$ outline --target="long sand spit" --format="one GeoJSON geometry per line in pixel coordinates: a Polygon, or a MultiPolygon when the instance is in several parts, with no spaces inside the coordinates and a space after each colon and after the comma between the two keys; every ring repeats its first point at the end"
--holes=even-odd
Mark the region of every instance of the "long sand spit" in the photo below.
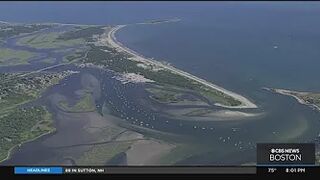
{"type": "Polygon", "coordinates": [[[132,60],[133,59],[142,63],[147,64],[165,69],[170,71],[174,73],[185,77],[200,83],[206,86],[214,89],[234,98],[235,99],[241,102],[241,104],[237,106],[229,106],[216,103],[215,105],[227,108],[257,108],[257,106],[245,97],[242,96],[236,93],[230,91],[223,88],[191,74],[178,69],[174,67],[149,58],[147,58],[140,54],[132,50],[125,46],[116,39],[115,34],[116,32],[122,28],[126,27],[128,25],[117,25],[109,29],[102,35],[101,36],[99,40],[100,43],[117,49],[117,50],[121,52],[125,52],[133,56],[132,60]]]}

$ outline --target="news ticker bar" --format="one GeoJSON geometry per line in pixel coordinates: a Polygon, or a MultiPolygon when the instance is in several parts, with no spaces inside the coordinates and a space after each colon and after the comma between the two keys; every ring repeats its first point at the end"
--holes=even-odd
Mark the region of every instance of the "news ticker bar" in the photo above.
{"type": "Polygon", "coordinates": [[[43,174],[58,174],[56,175],[63,174],[256,174],[256,167],[151,167],[93,167],[35,167],[14,167],[14,174],[36,174],[34,175],[43,174]]]}
{"type": "Polygon", "coordinates": [[[119,166],[97,167],[88,166],[86,167],[75,167],[65,166],[67,167],[60,166],[54,167],[50,166],[46,167],[37,167],[33,166],[25,167],[14,167],[14,174],[279,174],[277,173],[286,174],[304,174],[319,173],[320,169],[319,165],[316,165],[315,150],[315,144],[309,143],[299,143],[301,144],[293,143],[290,144],[286,143],[259,143],[257,146],[257,166],[181,166],[148,166],[150,167],[142,166],[119,166]]]}
{"type": "Polygon", "coordinates": [[[192,166],[188,167],[127,167],[33,167],[11,167],[13,174],[18,175],[72,175],[99,174],[103,175],[110,174],[151,174],[203,174],[224,175],[228,174],[243,175],[276,175],[283,174],[281,175],[295,174],[306,175],[319,174],[320,170],[320,166],[316,165],[313,166],[309,165],[296,165],[290,164],[286,165],[280,164],[282,165],[266,165],[250,166],[228,167],[196,167],[192,166]]]}

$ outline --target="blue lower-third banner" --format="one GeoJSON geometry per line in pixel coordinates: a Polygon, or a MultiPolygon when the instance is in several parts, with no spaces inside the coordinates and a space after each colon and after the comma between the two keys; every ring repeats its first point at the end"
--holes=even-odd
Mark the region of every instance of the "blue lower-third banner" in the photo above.
{"type": "Polygon", "coordinates": [[[61,167],[15,167],[14,170],[14,174],[62,174],[63,172],[63,168],[61,167]]]}

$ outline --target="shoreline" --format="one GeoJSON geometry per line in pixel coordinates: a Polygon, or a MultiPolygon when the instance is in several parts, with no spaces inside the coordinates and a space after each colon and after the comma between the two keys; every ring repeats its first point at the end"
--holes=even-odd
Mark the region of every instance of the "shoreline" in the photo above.
{"type": "Polygon", "coordinates": [[[90,26],[88,27],[93,26],[103,26],[105,25],[93,24],[86,24],[70,23],[66,23],[50,22],[34,22],[28,23],[16,22],[12,22],[4,21],[0,20],[0,23],[10,25],[57,25],[74,26],[90,26]]]}
{"type": "Polygon", "coordinates": [[[207,122],[211,121],[212,122],[219,122],[236,121],[249,120],[253,118],[257,119],[262,117],[267,114],[264,112],[244,112],[236,110],[213,110],[200,107],[193,107],[195,108],[177,109],[171,109],[163,111],[166,114],[163,116],[183,121],[207,122]]]}
{"type": "MultiPolygon", "coordinates": [[[[203,79],[181,70],[169,65],[164,64],[151,58],[148,58],[129,48],[124,45],[116,39],[115,34],[117,31],[129,25],[154,25],[164,23],[178,22],[182,19],[176,18],[172,19],[164,20],[157,22],[143,22],[121,25],[116,25],[109,30],[106,34],[107,35],[106,39],[106,43],[110,45],[120,51],[123,51],[133,56],[133,60],[146,64],[149,64],[157,66],[170,71],[174,73],[198,82],[208,87],[212,88],[225,94],[241,102],[241,104],[237,106],[232,106],[224,105],[217,103],[214,105],[221,107],[233,109],[237,109],[258,108],[258,106],[245,97],[241,95],[214,84],[203,79]]],[[[0,22],[10,24],[34,24],[59,25],[82,26],[100,26],[111,27],[104,25],[89,25],[85,24],[67,23],[54,23],[50,22],[46,23],[12,23],[4,21],[0,21],[0,22]]]]}
{"type": "Polygon", "coordinates": [[[14,146],[8,150],[7,157],[5,159],[1,160],[0,159],[0,164],[9,159],[10,159],[10,158],[12,155],[12,151],[16,148],[21,146],[25,144],[36,140],[44,136],[49,135],[55,132],[56,130],[57,129],[52,129],[54,130],[49,131],[46,133],[45,133],[33,138],[34,139],[30,139],[20,143],[14,146]]]}
{"type": "Polygon", "coordinates": [[[283,95],[292,97],[296,100],[301,104],[304,105],[314,108],[319,111],[320,111],[320,107],[317,106],[317,105],[309,103],[305,101],[296,95],[294,94],[298,94],[305,95],[309,93],[307,92],[302,92],[290,90],[283,89],[271,88],[264,87],[263,89],[262,87],[262,89],[275,93],[283,95]]]}
{"type": "Polygon", "coordinates": [[[142,55],[125,46],[120,42],[116,39],[115,34],[117,31],[127,26],[128,25],[117,25],[109,30],[106,35],[108,37],[104,37],[104,41],[112,47],[115,48],[120,51],[125,52],[133,56],[133,59],[142,63],[154,65],[170,71],[174,73],[185,77],[198,82],[206,86],[214,89],[232,97],[237,100],[241,102],[241,105],[235,106],[229,106],[218,104],[214,104],[217,106],[236,109],[239,108],[259,108],[255,104],[245,97],[231,91],[225,89],[219,86],[202,79],[191,74],[178,69],[172,66],[166,65],[160,62],[154,60],[150,58],[145,57],[142,55]]]}

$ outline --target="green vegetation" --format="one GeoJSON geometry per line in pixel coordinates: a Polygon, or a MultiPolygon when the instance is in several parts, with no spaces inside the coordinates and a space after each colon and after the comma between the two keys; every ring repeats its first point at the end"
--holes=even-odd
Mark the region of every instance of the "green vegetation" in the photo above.
{"type": "Polygon", "coordinates": [[[81,51],[77,51],[74,53],[70,55],[66,56],[63,57],[63,62],[71,62],[82,59],[85,55],[85,50],[81,51]]]}
{"type": "Polygon", "coordinates": [[[42,25],[38,24],[30,25],[14,25],[8,24],[10,25],[1,26],[0,29],[0,38],[6,38],[11,37],[17,35],[19,35],[23,33],[30,33],[41,30],[46,28],[53,27],[50,25],[42,25]]]}
{"type": "Polygon", "coordinates": [[[232,97],[227,95],[222,92],[206,88],[206,87],[201,86],[196,88],[196,91],[201,92],[199,93],[206,97],[213,102],[218,103],[224,105],[232,106],[236,106],[241,105],[241,102],[237,100],[232,97]]]}
{"type": "MultiPolygon", "coordinates": [[[[146,78],[153,80],[159,85],[164,87],[169,86],[174,86],[188,90],[190,90],[203,96],[207,97],[210,101],[224,105],[230,106],[234,106],[241,105],[241,102],[235,99],[234,98],[214,89],[205,86],[199,83],[188,78],[174,73],[174,72],[164,69],[159,70],[155,71],[151,67],[145,68],[138,66],[138,62],[130,60],[130,56],[124,53],[119,53],[116,49],[107,47],[100,47],[92,45],[90,49],[87,54],[87,58],[82,61],[86,63],[91,63],[99,65],[103,65],[108,68],[116,72],[123,73],[134,73],[142,75],[146,78]]],[[[168,98],[173,98],[172,95],[167,95],[167,97],[162,97],[159,99],[168,98]]]]}
{"type": "Polygon", "coordinates": [[[49,64],[51,64],[55,63],[56,59],[54,58],[48,58],[44,59],[38,62],[49,64]]]}
{"type": "Polygon", "coordinates": [[[182,95],[176,92],[163,89],[157,88],[146,88],[146,91],[150,92],[152,95],[150,97],[155,100],[161,103],[176,103],[182,100],[178,98],[178,96],[182,95]]]}
{"type": "Polygon", "coordinates": [[[95,145],[88,151],[83,154],[76,162],[77,165],[89,165],[87,164],[94,165],[104,165],[115,156],[120,153],[123,152],[127,151],[132,143],[132,142],[128,141],[130,142],[112,142],[107,144],[95,145]]]}
{"type": "Polygon", "coordinates": [[[127,59],[129,56],[122,54],[118,53],[115,49],[107,47],[98,47],[91,44],[89,47],[90,47],[89,51],[87,53],[87,58],[82,60],[85,63],[92,63],[98,65],[103,65],[110,69],[114,70],[116,72],[120,72],[120,73],[132,71],[131,69],[137,68],[141,69],[143,69],[136,66],[137,63],[127,59]]]}
{"type": "Polygon", "coordinates": [[[36,56],[36,54],[28,51],[19,50],[15,50],[7,48],[4,48],[0,49],[0,66],[8,66],[24,64],[28,64],[28,60],[31,58],[36,56]]]}
{"type": "Polygon", "coordinates": [[[15,146],[36,138],[42,135],[53,131],[52,120],[51,114],[43,106],[34,106],[23,108],[19,106],[38,98],[45,89],[57,83],[62,79],[70,74],[70,72],[65,72],[45,74],[33,74],[27,75],[15,73],[0,73],[0,148],[0,161],[4,160],[8,156],[8,152],[15,146]]]}
{"type": "Polygon", "coordinates": [[[95,105],[92,95],[90,92],[85,92],[85,94],[83,96],[74,106],[70,107],[68,103],[65,101],[60,101],[59,103],[59,107],[63,109],[64,111],[73,112],[86,112],[95,111],[96,108],[95,105]]]}
{"type": "Polygon", "coordinates": [[[98,34],[102,34],[104,31],[104,29],[102,29],[102,26],[95,26],[93,27],[80,27],[80,29],[75,30],[71,31],[61,34],[58,38],[58,40],[69,40],[82,38],[87,40],[91,40],[92,36],[98,34]]]}
{"type": "Polygon", "coordinates": [[[44,134],[51,132],[55,130],[52,124],[52,120],[51,115],[44,107],[40,106],[39,107],[21,108],[17,108],[11,111],[4,113],[0,114],[0,157],[0,162],[4,160],[8,157],[9,152],[12,148],[25,142],[36,138],[44,134]]]}
{"type": "Polygon", "coordinates": [[[0,112],[3,112],[9,110],[27,102],[35,99],[40,96],[41,93],[47,88],[58,83],[62,79],[71,74],[68,72],[59,72],[61,73],[35,74],[31,74],[27,76],[23,76],[22,74],[0,73],[0,112]]]}
{"type": "MultiPolygon", "coordinates": [[[[176,74],[171,71],[150,65],[143,67],[138,65],[138,63],[129,59],[132,56],[123,52],[118,52],[116,49],[104,46],[96,46],[92,43],[98,35],[102,34],[104,30],[103,26],[79,26],[81,27],[76,27],[69,31],[62,33],[58,32],[40,33],[27,36],[19,39],[17,43],[21,45],[42,49],[55,49],[72,47],[82,45],[87,45],[81,47],[87,47],[91,49],[87,50],[82,50],[65,56],[63,60],[65,62],[72,62],[76,60],[81,60],[85,63],[92,63],[98,65],[102,65],[116,72],[123,73],[134,73],[139,74],[148,79],[154,80],[159,85],[165,87],[169,85],[190,90],[203,96],[207,97],[210,101],[224,105],[231,106],[236,106],[242,103],[234,98],[212,88],[207,87],[202,84],[181,75],[176,74]]],[[[12,58],[7,54],[13,54],[7,52],[3,54],[8,58],[3,58],[2,63],[6,62],[10,62],[14,64],[21,63],[25,63],[26,60],[30,55],[16,53],[14,54],[20,58],[12,58]]],[[[160,101],[167,102],[174,102],[178,101],[175,95],[168,93],[163,93],[160,95],[153,97],[160,101]]],[[[24,32],[29,30],[19,30],[19,26],[8,26],[0,32],[15,31],[24,32]]],[[[50,26],[44,26],[36,25],[32,26],[20,26],[26,29],[31,28],[33,31],[50,26]]],[[[168,20],[154,20],[149,23],[156,23],[168,20]]],[[[42,61],[48,63],[53,62],[49,59],[42,61]]]]}
{"type": "Polygon", "coordinates": [[[58,48],[71,47],[83,44],[85,43],[84,39],[80,38],[76,39],[65,40],[57,39],[59,38],[61,33],[53,32],[49,33],[46,33],[34,35],[27,36],[20,39],[19,40],[17,43],[19,45],[27,46],[40,49],[49,49],[58,48]]]}
{"type": "Polygon", "coordinates": [[[297,94],[297,96],[307,103],[309,104],[313,104],[320,108],[320,93],[309,93],[305,94],[297,94]]]}
{"type": "Polygon", "coordinates": [[[265,88],[263,89],[268,90],[272,92],[277,93],[284,95],[291,96],[295,97],[301,104],[309,105],[319,110],[320,110],[320,93],[310,92],[303,92],[287,90],[283,89],[265,88]]]}

